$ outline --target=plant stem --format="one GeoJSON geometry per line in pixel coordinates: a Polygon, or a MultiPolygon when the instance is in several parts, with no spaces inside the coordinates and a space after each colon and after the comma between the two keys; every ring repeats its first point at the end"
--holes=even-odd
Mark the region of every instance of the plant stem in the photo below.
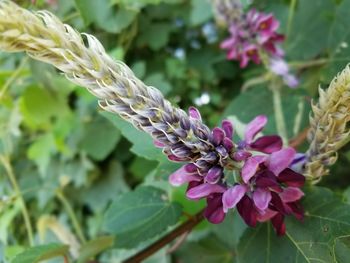
{"type": "Polygon", "coordinates": [[[289,13],[288,17],[286,33],[287,38],[288,38],[290,33],[291,27],[293,21],[297,0],[291,0],[289,9],[289,13]]]}
{"type": "Polygon", "coordinates": [[[277,82],[273,80],[271,89],[273,94],[273,101],[275,117],[276,125],[278,133],[282,138],[283,142],[283,145],[287,145],[288,141],[287,142],[288,136],[284,115],[283,112],[280,87],[277,82]]]}
{"type": "Polygon", "coordinates": [[[14,82],[24,67],[28,60],[28,57],[26,57],[22,59],[18,67],[17,68],[7,80],[4,84],[0,93],[0,100],[2,99],[10,85],[14,82]]]}
{"type": "Polygon", "coordinates": [[[141,262],[145,259],[153,254],[165,246],[179,236],[180,236],[185,233],[190,231],[204,219],[203,213],[204,211],[202,210],[195,215],[184,223],[179,226],[159,240],[142,250],[135,255],[122,262],[125,263],[136,263],[141,262]]]}
{"type": "Polygon", "coordinates": [[[6,171],[6,173],[12,185],[15,192],[19,199],[21,205],[21,209],[24,220],[30,246],[34,245],[33,233],[33,229],[31,224],[29,215],[28,210],[25,203],[19,186],[14,173],[8,157],[6,156],[2,156],[1,154],[0,159],[0,160],[4,167],[6,171]]]}
{"type": "Polygon", "coordinates": [[[71,220],[76,233],[82,244],[84,244],[86,243],[86,239],[83,233],[82,229],[76,216],[73,209],[68,200],[65,196],[62,190],[57,190],[56,195],[58,198],[62,203],[65,208],[66,211],[71,220]]]}

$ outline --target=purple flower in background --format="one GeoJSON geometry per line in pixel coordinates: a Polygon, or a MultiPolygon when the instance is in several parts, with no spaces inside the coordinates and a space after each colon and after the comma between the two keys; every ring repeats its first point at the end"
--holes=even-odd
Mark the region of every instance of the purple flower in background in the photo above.
{"type": "Polygon", "coordinates": [[[285,84],[292,88],[296,87],[299,83],[298,79],[293,75],[289,72],[289,68],[288,65],[284,59],[277,57],[275,57],[270,59],[270,64],[269,66],[271,71],[277,75],[278,75],[282,77],[285,84]]]}
{"type": "MultiPolygon", "coordinates": [[[[229,209],[237,208],[238,212],[247,224],[253,227],[259,222],[271,221],[278,235],[285,234],[284,218],[288,215],[293,215],[300,221],[303,217],[303,210],[298,202],[304,194],[300,189],[303,185],[305,180],[304,176],[291,169],[302,161],[303,156],[297,155],[293,148],[283,148],[281,137],[275,135],[269,136],[258,136],[267,123],[267,116],[259,115],[247,125],[243,140],[235,144],[232,139],[234,130],[231,121],[223,120],[221,127],[215,127],[207,139],[211,150],[202,153],[200,157],[184,165],[170,176],[169,180],[172,185],[177,186],[184,184],[189,184],[185,195],[192,200],[206,199],[207,205],[204,214],[208,221],[215,224],[222,222],[229,209]],[[228,178],[232,173],[225,174],[226,169],[239,171],[239,178],[234,183],[228,178]]],[[[200,120],[201,116],[198,110],[191,106],[189,113],[192,118],[200,120]]]]}
{"type": "Polygon", "coordinates": [[[278,43],[282,42],[284,39],[283,35],[276,33],[279,26],[279,21],[276,20],[272,14],[266,14],[253,9],[244,14],[242,14],[241,19],[232,21],[229,28],[230,37],[225,40],[221,43],[220,47],[227,50],[227,58],[230,60],[236,60],[240,61],[240,67],[245,68],[251,60],[258,65],[260,62],[260,57],[259,53],[263,51],[269,55],[275,57],[282,57],[284,54],[282,49],[278,47],[278,43]]]}

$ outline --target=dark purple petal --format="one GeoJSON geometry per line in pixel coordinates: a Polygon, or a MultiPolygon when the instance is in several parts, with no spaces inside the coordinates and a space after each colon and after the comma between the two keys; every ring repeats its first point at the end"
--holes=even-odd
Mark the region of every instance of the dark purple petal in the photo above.
{"type": "Polygon", "coordinates": [[[220,185],[214,184],[205,183],[198,186],[192,188],[188,191],[187,191],[186,195],[189,199],[193,199],[196,200],[205,197],[209,196],[210,194],[217,193],[221,193],[225,192],[226,188],[220,185]]]}
{"type": "Polygon", "coordinates": [[[283,214],[287,214],[286,210],[285,209],[283,201],[281,199],[277,193],[273,192],[271,192],[271,200],[270,204],[273,206],[270,206],[270,208],[283,214]]]}
{"type": "Polygon", "coordinates": [[[233,126],[231,122],[232,121],[227,120],[223,120],[222,123],[222,127],[225,132],[226,137],[230,139],[232,139],[233,133],[233,126]]]}
{"type": "Polygon", "coordinates": [[[246,192],[247,191],[247,187],[243,185],[235,185],[224,192],[222,197],[223,209],[226,214],[228,210],[229,209],[235,207],[237,204],[242,198],[246,192]]]}
{"type": "Polygon", "coordinates": [[[286,203],[294,202],[300,199],[304,196],[304,194],[299,188],[295,187],[286,187],[282,193],[280,193],[280,196],[283,202],[286,203]]]}
{"type": "Polygon", "coordinates": [[[234,148],[234,144],[233,144],[232,140],[226,137],[225,137],[223,141],[223,145],[228,152],[229,152],[234,148]]]}
{"type": "Polygon", "coordinates": [[[271,154],[270,157],[268,165],[269,170],[270,170],[277,176],[292,163],[293,160],[296,153],[294,149],[292,147],[288,147],[278,151],[271,154]]]}
{"type": "Polygon", "coordinates": [[[284,183],[289,186],[296,187],[301,187],[304,185],[305,181],[305,176],[302,175],[294,171],[289,168],[287,168],[281,172],[277,178],[277,179],[280,183],[284,183]]]}
{"type": "Polygon", "coordinates": [[[278,214],[274,216],[271,220],[273,226],[278,236],[280,236],[284,235],[286,231],[286,227],[284,221],[284,215],[279,213],[278,214]]]}
{"type": "Polygon", "coordinates": [[[252,227],[255,227],[257,222],[257,213],[254,206],[253,201],[246,195],[244,195],[242,199],[240,200],[236,206],[239,213],[243,219],[246,223],[248,225],[252,227]]]}
{"type": "Polygon", "coordinates": [[[225,218],[225,214],[222,207],[222,203],[221,198],[222,200],[222,195],[220,194],[215,194],[207,198],[207,206],[204,212],[204,215],[207,220],[212,223],[215,224],[221,223],[224,219],[225,218]]]}
{"type": "Polygon", "coordinates": [[[223,173],[223,168],[219,166],[213,166],[208,172],[205,178],[205,181],[212,184],[216,183],[220,180],[223,173]]]}
{"type": "Polygon", "coordinates": [[[257,178],[255,182],[257,187],[261,188],[280,187],[278,183],[276,178],[272,172],[268,170],[263,170],[257,174],[257,178]]]}
{"type": "Polygon", "coordinates": [[[169,181],[171,185],[175,186],[179,186],[185,183],[187,183],[193,181],[201,181],[202,179],[198,174],[188,173],[185,168],[185,166],[182,166],[182,167],[169,176],[169,181]]]}
{"type": "Polygon", "coordinates": [[[232,157],[233,157],[233,159],[239,162],[239,161],[243,161],[247,159],[253,155],[249,152],[244,150],[238,150],[238,151],[234,153],[232,157]]]}
{"type": "Polygon", "coordinates": [[[291,209],[294,216],[299,220],[303,220],[304,216],[304,211],[301,205],[297,202],[292,202],[294,203],[289,203],[285,205],[287,206],[291,209]]]}
{"type": "Polygon", "coordinates": [[[263,136],[254,141],[251,145],[250,143],[250,148],[251,148],[258,151],[266,153],[272,153],[278,151],[282,148],[283,144],[281,137],[276,135],[271,135],[273,136],[263,136]]]}
{"type": "Polygon", "coordinates": [[[225,132],[221,128],[215,127],[212,131],[212,140],[213,144],[217,146],[221,144],[222,143],[225,136],[225,132]]]}
{"type": "Polygon", "coordinates": [[[267,117],[263,115],[259,115],[248,124],[245,131],[245,140],[248,144],[252,143],[253,140],[256,135],[263,129],[267,122],[267,117]]]}
{"type": "Polygon", "coordinates": [[[257,188],[253,193],[253,200],[255,205],[259,210],[263,211],[267,209],[269,204],[271,200],[271,192],[262,188],[257,188]]]}

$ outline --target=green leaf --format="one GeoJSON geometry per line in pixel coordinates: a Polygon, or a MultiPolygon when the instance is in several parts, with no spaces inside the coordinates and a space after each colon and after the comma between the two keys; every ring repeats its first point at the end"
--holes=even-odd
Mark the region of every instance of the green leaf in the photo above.
{"type": "Polygon", "coordinates": [[[124,194],[114,201],[110,208],[107,211],[105,215],[103,227],[106,232],[115,235],[117,247],[131,248],[141,242],[163,233],[170,226],[176,224],[181,215],[181,208],[179,204],[169,202],[166,193],[159,189],[152,187],[138,187],[135,191],[124,194]]]}
{"type": "Polygon", "coordinates": [[[147,76],[147,77],[144,81],[147,85],[156,87],[158,89],[165,95],[169,93],[170,92],[172,88],[170,83],[166,80],[164,75],[162,74],[164,73],[157,72],[152,74],[147,76]]]}
{"type": "Polygon", "coordinates": [[[196,26],[201,24],[209,20],[213,15],[212,11],[212,7],[210,1],[206,0],[192,0],[191,3],[192,7],[190,17],[190,21],[193,26],[196,26]]]}
{"type": "Polygon", "coordinates": [[[98,255],[99,254],[112,246],[114,242],[114,237],[112,236],[102,236],[89,241],[81,247],[80,251],[80,255],[78,259],[77,263],[83,263],[88,262],[88,260],[98,255]]]}
{"type": "Polygon", "coordinates": [[[303,223],[292,218],[288,218],[287,223],[287,232],[285,236],[281,237],[277,237],[269,223],[265,223],[258,226],[257,229],[248,229],[242,238],[237,250],[239,262],[255,263],[266,262],[276,263],[285,262],[313,263],[320,262],[347,262],[350,257],[349,241],[350,225],[350,206],[344,203],[332,192],[326,188],[316,187],[312,187],[306,194],[303,204],[305,209],[305,218],[303,223]]]}
{"type": "Polygon", "coordinates": [[[293,21],[291,32],[289,39],[293,41],[288,41],[287,52],[288,56],[294,59],[309,59],[316,56],[322,51],[327,48],[327,34],[330,29],[335,6],[333,1],[317,0],[312,1],[306,0],[299,0],[293,21]]]}
{"type": "Polygon", "coordinates": [[[44,175],[48,167],[50,160],[51,156],[56,150],[55,143],[55,139],[52,133],[48,133],[46,134],[41,136],[36,139],[30,146],[27,153],[29,159],[34,161],[38,167],[41,174],[44,175]]]}
{"type": "Polygon", "coordinates": [[[121,7],[117,10],[110,5],[110,0],[98,0],[100,1],[92,0],[75,0],[76,5],[84,21],[86,26],[87,26],[93,23],[103,29],[107,32],[112,33],[119,33],[133,22],[137,14],[135,10],[126,9],[121,7]]]}
{"type": "Polygon", "coordinates": [[[98,114],[97,117],[93,119],[89,122],[85,124],[84,130],[84,134],[81,143],[81,148],[91,157],[96,160],[102,160],[106,158],[111,152],[113,150],[120,139],[121,135],[119,130],[114,127],[110,122],[98,114]]]}
{"type": "Polygon", "coordinates": [[[24,92],[22,96],[21,106],[21,110],[25,121],[30,125],[34,127],[41,124],[49,122],[51,117],[61,116],[65,113],[67,108],[66,103],[61,97],[54,93],[50,92],[46,89],[35,86],[29,86],[24,92]]]}
{"type": "Polygon", "coordinates": [[[61,256],[65,256],[68,252],[69,247],[66,245],[59,244],[55,243],[50,243],[52,244],[43,245],[30,248],[21,253],[16,256],[12,262],[13,263],[36,263],[45,260],[61,256]]]}
{"type": "Polygon", "coordinates": [[[114,114],[107,112],[101,112],[101,115],[111,121],[121,132],[123,136],[133,144],[132,148],[130,150],[137,155],[149,160],[164,160],[165,158],[161,150],[155,147],[152,139],[149,135],[144,132],[137,130],[133,125],[114,114]]]}
{"type": "Polygon", "coordinates": [[[161,23],[157,23],[145,24],[142,29],[140,36],[139,34],[138,43],[140,45],[148,45],[152,50],[156,51],[160,49],[165,46],[168,42],[170,33],[171,33],[172,28],[171,24],[167,23],[161,23]]]}
{"type": "Polygon", "coordinates": [[[177,257],[182,260],[180,262],[189,263],[197,262],[206,263],[215,263],[213,262],[222,263],[232,263],[234,259],[234,255],[230,249],[223,243],[214,236],[212,235],[196,242],[190,242],[182,246],[176,253],[177,257]]]}

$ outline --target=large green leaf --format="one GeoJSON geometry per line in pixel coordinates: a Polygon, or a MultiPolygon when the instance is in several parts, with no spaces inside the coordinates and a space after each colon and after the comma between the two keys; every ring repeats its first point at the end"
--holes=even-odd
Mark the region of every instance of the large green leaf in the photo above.
{"type": "MultiPolygon", "coordinates": [[[[237,117],[241,122],[245,123],[249,122],[258,115],[262,114],[266,115],[269,119],[265,129],[263,130],[264,134],[276,134],[276,123],[273,104],[272,93],[270,90],[264,87],[255,87],[257,88],[252,88],[236,97],[227,107],[224,113],[224,117],[233,116],[237,117]]],[[[310,105],[301,91],[290,90],[286,88],[282,90],[282,106],[288,132],[288,137],[290,138],[296,135],[308,125],[308,117],[310,110],[310,105]]]]}
{"type": "Polygon", "coordinates": [[[101,112],[102,116],[106,117],[109,120],[118,128],[126,139],[130,141],[133,145],[131,151],[140,156],[149,160],[164,160],[165,157],[162,153],[162,151],[154,146],[152,138],[144,132],[137,130],[133,125],[114,114],[106,112],[101,112]]]}
{"type": "Polygon", "coordinates": [[[77,263],[82,263],[89,262],[87,261],[112,246],[114,241],[114,237],[112,236],[103,236],[95,239],[91,240],[82,246],[80,250],[80,255],[78,260],[77,263]]]}
{"type": "Polygon", "coordinates": [[[290,41],[288,41],[287,52],[288,56],[294,59],[309,59],[314,57],[327,48],[327,35],[331,27],[335,5],[335,1],[327,0],[299,0],[293,21],[291,32],[289,37],[290,41]]]}
{"type": "Polygon", "coordinates": [[[89,156],[96,160],[102,160],[107,157],[114,148],[118,142],[121,136],[120,131],[113,126],[110,122],[98,114],[97,117],[93,119],[89,122],[85,124],[84,130],[84,134],[81,143],[81,148],[86,151],[89,156]]]}
{"type": "Polygon", "coordinates": [[[175,224],[181,216],[181,208],[179,204],[169,202],[166,193],[159,189],[152,187],[138,187],[135,191],[124,194],[114,201],[110,208],[107,211],[105,215],[103,227],[106,232],[115,235],[116,239],[115,243],[117,247],[131,248],[141,242],[154,237],[162,233],[170,226],[175,224]]]}
{"type": "Polygon", "coordinates": [[[212,235],[203,239],[198,242],[190,242],[181,247],[176,253],[181,262],[188,263],[198,262],[205,263],[232,263],[234,259],[234,254],[229,248],[225,246],[225,244],[216,238],[216,237],[212,235]]]}
{"type": "Polygon", "coordinates": [[[59,244],[55,243],[50,243],[52,244],[43,245],[30,248],[21,253],[16,256],[12,262],[13,263],[36,263],[45,260],[61,256],[63,257],[63,256],[67,255],[69,247],[66,245],[59,244]]]}
{"type": "Polygon", "coordinates": [[[256,229],[248,229],[242,238],[237,250],[239,262],[244,263],[255,263],[268,262],[277,263],[284,262],[315,263],[319,262],[328,263],[334,262],[341,263],[347,263],[350,257],[349,241],[350,231],[350,206],[344,203],[332,192],[326,188],[316,187],[312,187],[306,194],[305,200],[303,203],[305,210],[305,217],[304,222],[300,222],[294,219],[289,218],[287,221],[287,234],[283,237],[277,237],[269,223],[260,224],[256,229]]]}
{"type": "Polygon", "coordinates": [[[121,7],[117,10],[110,4],[110,0],[98,0],[100,1],[92,0],[75,0],[76,5],[86,25],[93,23],[108,32],[113,33],[118,33],[125,28],[131,24],[135,18],[137,13],[135,10],[126,9],[121,7]]]}

